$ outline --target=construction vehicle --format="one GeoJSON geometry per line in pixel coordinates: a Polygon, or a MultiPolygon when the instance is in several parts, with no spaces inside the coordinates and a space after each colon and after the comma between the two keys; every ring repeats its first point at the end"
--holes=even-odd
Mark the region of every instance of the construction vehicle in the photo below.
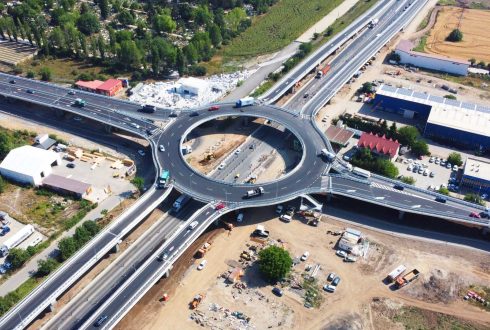
{"type": "Polygon", "coordinates": [[[247,191],[245,198],[249,198],[262,195],[264,193],[264,189],[263,187],[259,187],[252,190],[247,191]]]}
{"type": "Polygon", "coordinates": [[[245,260],[249,261],[251,260],[251,256],[249,252],[244,250],[240,255],[240,258],[245,260]]]}
{"type": "Polygon", "coordinates": [[[408,273],[407,273],[402,277],[400,276],[396,279],[396,283],[395,281],[397,287],[400,288],[408,284],[413,281],[419,277],[420,273],[417,269],[414,269],[408,273]]]}
{"type": "Polygon", "coordinates": [[[190,309],[196,309],[204,298],[205,298],[205,295],[203,293],[199,293],[201,294],[196,295],[190,303],[189,305],[190,309]]]}
{"type": "Polygon", "coordinates": [[[254,184],[256,182],[257,178],[255,175],[251,176],[247,181],[247,183],[252,184],[254,184]]]}
{"type": "Polygon", "coordinates": [[[316,78],[321,78],[329,71],[331,67],[330,64],[325,65],[322,69],[317,71],[316,78]]]}
{"type": "Polygon", "coordinates": [[[210,249],[211,245],[209,242],[205,242],[202,247],[195,253],[196,258],[200,258],[204,257],[204,256],[210,249]]]}
{"type": "Polygon", "coordinates": [[[405,272],[406,268],[404,265],[399,265],[398,267],[388,274],[386,280],[390,283],[394,281],[404,272],[405,272]]]}
{"type": "Polygon", "coordinates": [[[231,230],[235,227],[234,226],[233,224],[222,220],[222,221],[224,225],[226,230],[233,231],[231,230]]]}

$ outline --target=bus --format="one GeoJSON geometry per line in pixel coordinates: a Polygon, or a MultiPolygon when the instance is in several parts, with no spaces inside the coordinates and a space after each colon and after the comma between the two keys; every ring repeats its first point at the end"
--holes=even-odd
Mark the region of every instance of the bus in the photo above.
{"type": "Polygon", "coordinates": [[[352,171],[353,174],[366,178],[370,178],[371,176],[371,172],[368,171],[360,168],[358,167],[354,167],[352,171]]]}
{"type": "Polygon", "coordinates": [[[158,186],[160,188],[164,188],[167,186],[170,176],[170,174],[168,170],[163,170],[160,176],[159,175],[158,186]]]}

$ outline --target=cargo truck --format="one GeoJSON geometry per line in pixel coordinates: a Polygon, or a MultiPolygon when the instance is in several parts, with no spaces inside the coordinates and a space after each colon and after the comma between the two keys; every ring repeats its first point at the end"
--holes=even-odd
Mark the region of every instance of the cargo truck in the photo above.
{"type": "Polygon", "coordinates": [[[368,171],[360,168],[359,167],[355,167],[352,169],[352,173],[365,178],[370,178],[371,176],[371,172],[368,171]]]}
{"type": "Polygon", "coordinates": [[[396,280],[402,273],[406,271],[406,267],[403,265],[399,265],[399,266],[387,275],[387,282],[391,283],[392,282],[396,280]]]}
{"type": "Polygon", "coordinates": [[[159,177],[158,184],[158,188],[165,188],[167,187],[170,176],[170,174],[168,170],[163,170],[160,176],[159,177]]]}
{"type": "Polygon", "coordinates": [[[244,196],[247,198],[249,198],[262,195],[264,192],[264,191],[263,187],[259,187],[252,190],[247,191],[246,195],[244,196]]]}
{"type": "Polygon", "coordinates": [[[400,288],[408,284],[416,279],[417,279],[420,274],[420,272],[416,269],[414,269],[408,273],[402,276],[404,277],[399,276],[396,280],[396,282],[395,282],[397,287],[400,288]]]}
{"type": "Polygon", "coordinates": [[[176,213],[180,211],[190,199],[190,197],[186,195],[182,195],[177,198],[177,200],[173,203],[172,210],[175,214],[176,213]]]}
{"type": "Polygon", "coordinates": [[[331,162],[332,161],[335,159],[335,154],[331,152],[330,152],[326,149],[322,149],[321,151],[321,155],[327,159],[327,160],[331,162]]]}
{"type": "Polygon", "coordinates": [[[237,101],[236,102],[236,108],[242,108],[240,107],[250,106],[254,105],[255,101],[256,100],[252,97],[247,97],[240,99],[237,101]]]}
{"type": "Polygon", "coordinates": [[[0,257],[4,257],[8,255],[10,249],[11,249],[17,246],[30,236],[30,235],[34,233],[34,227],[31,225],[27,225],[21,229],[11,237],[7,240],[5,242],[0,248],[0,257]]]}
{"type": "Polygon", "coordinates": [[[379,19],[377,18],[373,18],[375,19],[372,19],[368,25],[369,28],[373,28],[379,23],[379,19]]]}
{"type": "Polygon", "coordinates": [[[316,78],[320,78],[324,76],[329,71],[331,67],[330,64],[328,64],[320,70],[317,71],[316,78]]]}

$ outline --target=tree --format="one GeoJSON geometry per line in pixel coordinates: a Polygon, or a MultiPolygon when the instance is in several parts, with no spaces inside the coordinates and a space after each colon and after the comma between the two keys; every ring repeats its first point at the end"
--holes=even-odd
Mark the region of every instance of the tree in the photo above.
{"type": "Polygon", "coordinates": [[[210,38],[212,43],[214,47],[218,47],[221,45],[222,41],[221,29],[220,29],[218,25],[214,24],[210,26],[209,31],[210,38]]]}
{"type": "Polygon", "coordinates": [[[52,77],[52,72],[50,68],[48,67],[41,67],[39,71],[39,75],[41,76],[41,80],[46,81],[50,81],[52,77]]]}
{"type": "Polygon", "coordinates": [[[98,4],[100,9],[101,17],[101,18],[105,20],[108,16],[110,12],[109,3],[109,1],[107,0],[98,0],[98,4]]]}
{"type": "Polygon", "coordinates": [[[447,196],[448,194],[449,196],[449,192],[448,188],[444,187],[440,187],[438,191],[439,193],[447,196]]]}
{"type": "Polygon", "coordinates": [[[87,243],[91,238],[92,237],[89,231],[83,226],[80,226],[76,228],[74,236],[73,236],[76,241],[78,247],[81,247],[87,243]]]}
{"type": "Polygon", "coordinates": [[[373,90],[373,86],[371,82],[367,82],[363,83],[363,84],[361,88],[361,92],[364,93],[371,93],[373,90]]]}
{"type": "Polygon", "coordinates": [[[130,12],[126,10],[122,10],[118,15],[117,18],[120,23],[121,24],[126,27],[129,25],[132,25],[134,21],[134,19],[130,12]]]}
{"type": "Polygon", "coordinates": [[[60,256],[62,262],[66,260],[70,257],[76,252],[78,248],[76,240],[72,237],[68,237],[63,239],[58,243],[58,248],[60,252],[60,256]]]}
{"type": "Polygon", "coordinates": [[[463,164],[461,154],[456,152],[453,152],[448,156],[447,161],[449,163],[457,166],[461,166],[463,164]]]}
{"type": "Polygon", "coordinates": [[[399,139],[398,139],[401,144],[407,146],[412,146],[415,142],[419,134],[418,130],[414,127],[412,126],[405,126],[398,129],[399,139]]]}
{"type": "Polygon", "coordinates": [[[77,21],[77,26],[80,32],[81,32],[86,35],[91,35],[91,34],[99,32],[100,28],[100,24],[98,18],[92,13],[87,13],[80,15],[80,16],[77,21]]]}
{"type": "Polygon", "coordinates": [[[136,186],[137,189],[142,190],[144,186],[144,179],[142,177],[136,176],[131,180],[131,183],[136,186]]]}
{"type": "Polygon", "coordinates": [[[30,72],[29,70],[26,74],[26,77],[31,79],[35,77],[35,73],[34,72],[30,70],[30,72]]]}
{"type": "Polygon", "coordinates": [[[409,184],[413,185],[416,181],[412,176],[403,176],[401,179],[401,181],[407,184],[409,184]]]}
{"type": "Polygon", "coordinates": [[[471,193],[464,195],[464,200],[469,202],[481,205],[485,205],[485,201],[477,194],[471,193]]]}
{"type": "Polygon", "coordinates": [[[47,259],[38,261],[38,268],[36,274],[39,277],[43,277],[48,275],[57,268],[59,264],[55,259],[51,258],[47,258],[47,259]]]}
{"type": "Polygon", "coordinates": [[[29,254],[26,250],[18,248],[13,248],[9,250],[9,254],[7,258],[10,263],[12,264],[12,268],[17,269],[23,266],[25,262],[29,259],[30,255],[29,254]]]}
{"type": "Polygon", "coordinates": [[[155,15],[153,22],[153,26],[154,30],[158,33],[163,32],[173,32],[176,28],[176,24],[170,16],[166,15],[157,15],[156,17],[155,15]]]}
{"type": "Polygon", "coordinates": [[[478,64],[478,67],[484,69],[486,67],[486,63],[484,61],[480,61],[478,64]]]}
{"type": "Polygon", "coordinates": [[[14,146],[12,139],[12,138],[9,134],[4,131],[0,131],[0,159],[4,159],[10,151],[14,146]]]}
{"type": "Polygon", "coordinates": [[[276,281],[286,276],[290,270],[292,265],[292,260],[289,254],[289,252],[282,248],[275,246],[271,246],[264,249],[259,252],[259,269],[268,280],[272,281],[276,281]]]}
{"type": "Polygon", "coordinates": [[[474,66],[476,62],[476,59],[474,58],[470,58],[469,61],[472,67],[473,66],[474,66]]]}
{"type": "Polygon", "coordinates": [[[418,156],[426,155],[429,154],[429,150],[428,145],[425,141],[421,140],[417,140],[416,142],[412,144],[411,149],[412,153],[413,153],[418,156]]]}
{"type": "Polygon", "coordinates": [[[141,55],[140,51],[136,45],[134,41],[126,41],[121,42],[121,43],[117,53],[118,60],[120,65],[126,69],[133,68],[139,68],[141,61],[141,55]]]}
{"type": "Polygon", "coordinates": [[[446,39],[446,41],[455,42],[459,42],[463,40],[463,33],[458,29],[453,29],[446,39]]]}
{"type": "Polygon", "coordinates": [[[85,221],[82,225],[90,234],[93,238],[100,230],[100,226],[94,221],[88,220],[89,221],[85,221]]]}
{"type": "Polygon", "coordinates": [[[397,133],[397,127],[396,122],[392,122],[392,123],[389,128],[389,137],[391,138],[395,138],[397,133]]]}
{"type": "Polygon", "coordinates": [[[329,26],[326,31],[325,30],[324,36],[328,37],[332,35],[334,31],[333,27],[331,26],[329,26]]]}

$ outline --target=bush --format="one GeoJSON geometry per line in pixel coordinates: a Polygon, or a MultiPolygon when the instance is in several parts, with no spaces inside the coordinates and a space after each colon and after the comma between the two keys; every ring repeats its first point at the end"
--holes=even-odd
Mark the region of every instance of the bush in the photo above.
{"type": "Polygon", "coordinates": [[[142,177],[136,176],[131,181],[132,184],[135,185],[138,190],[142,191],[144,187],[144,179],[142,177]]]}
{"type": "Polygon", "coordinates": [[[471,193],[464,195],[464,200],[469,202],[481,205],[485,205],[485,203],[483,199],[477,194],[471,193]]]}
{"type": "Polygon", "coordinates": [[[38,261],[38,268],[36,274],[37,277],[43,277],[48,275],[53,271],[59,266],[59,262],[52,258],[48,258],[48,259],[38,261]]]}
{"type": "Polygon", "coordinates": [[[429,154],[429,150],[428,145],[425,141],[421,140],[417,140],[411,147],[411,152],[418,156],[427,155],[429,154]]]}
{"type": "Polygon", "coordinates": [[[41,80],[46,81],[51,81],[52,76],[52,72],[50,68],[46,67],[42,67],[39,71],[39,75],[41,76],[41,80]]]}
{"type": "Polygon", "coordinates": [[[27,78],[33,79],[35,77],[35,73],[32,71],[28,71],[26,75],[27,78]]]}
{"type": "Polygon", "coordinates": [[[453,152],[448,156],[447,161],[448,162],[454,165],[460,166],[463,164],[461,154],[460,154],[456,152],[453,152]]]}
{"type": "Polygon", "coordinates": [[[444,98],[455,100],[458,98],[454,95],[452,94],[446,94],[448,95],[444,95],[444,98]]]}
{"type": "Polygon", "coordinates": [[[371,171],[390,178],[396,178],[399,173],[398,169],[391,161],[387,159],[374,156],[369,149],[363,148],[353,157],[351,161],[352,165],[371,171]]]}
{"type": "Polygon", "coordinates": [[[24,264],[30,257],[29,253],[26,250],[18,248],[13,248],[9,250],[9,254],[7,258],[8,260],[12,265],[12,269],[17,269],[23,266],[24,264]]]}
{"type": "Polygon", "coordinates": [[[463,40],[463,33],[458,29],[453,29],[446,39],[446,41],[455,42],[459,42],[463,40]]]}
{"type": "Polygon", "coordinates": [[[411,176],[405,176],[401,178],[401,181],[407,184],[411,184],[412,185],[416,182],[415,178],[414,178],[411,176]]]}
{"type": "Polygon", "coordinates": [[[362,88],[361,86],[360,92],[365,93],[371,93],[373,90],[373,86],[371,82],[365,82],[364,84],[363,82],[362,88]]]}
{"type": "Polygon", "coordinates": [[[259,266],[260,270],[267,279],[271,281],[276,281],[286,276],[290,270],[292,265],[292,259],[289,254],[286,250],[276,246],[271,246],[266,248],[259,252],[259,266]]]}
{"type": "Polygon", "coordinates": [[[438,191],[440,193],[447,196],[448,194],[449,196],[449,191],[448,189],[444,187],[440,187],[438,191]]]}

